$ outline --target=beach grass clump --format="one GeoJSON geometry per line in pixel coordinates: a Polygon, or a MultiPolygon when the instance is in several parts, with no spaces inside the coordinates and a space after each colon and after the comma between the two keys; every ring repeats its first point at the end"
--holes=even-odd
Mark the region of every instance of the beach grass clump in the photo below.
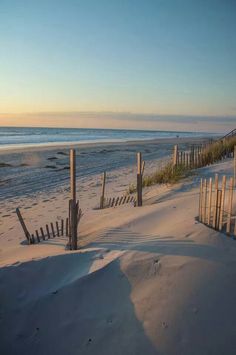
{"type": "Polygon", "coordinates": [[[210,145],[204,149],[202,158],[203,164],[203,165],[207,165],[212,164],[228,156],[228,154],[232,153],[236,144],[236,137],[232,137],[227,139],[215,142],[210,145]]]}
{"type": "MultiPolygon", "coordinates": [[[[178,182],[178,181],[187,176],[189,170],[186,166],[182,165],[179,165],[175,167],[173,166],[172,162],[168,162],[167,164],[160,169],[149,175],[147,175],[143,177],[142,186],[145,187],[151,186],[157,184],[166,184],[170,183],[170,184],[178,182]]],[[[131,194],[136,192],[136,185],[134,184],[130,184],[128,189],[128,193],[131,194]]]]}
{"type": "Polygon", "coordinates": [[[135,193],[137,190],[136,185],[132,183],[131,183],[128,188],[127,193],[128,195],[131,194],[135,193]]]}
{"type": "Polygon", "coordinates": [[[143,180],[143,187],[150,186],[156,184],[160,184],[175,183],[186,176],[189,169],[185,166],[181,164],[175,167],[173,165],[170,161],[164,167],[157,171],[151,174],[144,177],[143,180]]]}

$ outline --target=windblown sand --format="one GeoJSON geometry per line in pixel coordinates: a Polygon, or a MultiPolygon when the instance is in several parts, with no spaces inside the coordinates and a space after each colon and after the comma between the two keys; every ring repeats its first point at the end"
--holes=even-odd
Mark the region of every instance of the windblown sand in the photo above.
{"type": "MultiPolygon", "coordinates": [[[[1,299],[0,320],[1,339],[0,353],[5,355],[20,354],[48,355],[96,354],[106,355],[117,354],[156,354],[175,355],[236,354],[236,241],[199,223],[196,219],[198,211],[199,178],[217,174],[232,176],[233,170],[232,159],[209,167],[196,170],[191,178],[173,186],[156,186],[144,189],[144,206],[138,209],[128,205],[102,210],[92,209],[97,205],[100,186],[94,177],[80,195],[81,204],[84,214],[79,229],[79,250],[75,252],[65,251],[66,239],[58,238],[32,246],[21,244],[24,238],[15,214],[10,212],[17,201],[8,202],[9,216],[1,219],[0,254],[0,295],[1,299]],[[90,184],[94,184],[93,197],[90,184]]],[[[64,192],[56,196],[40,194],[34,207],[34,200],[22,199],[22,212],[30,229],[37,228],[66,214],[69,194],[64,192]]],[[[110,195],[124,192],[127,180],[123,170],[116,170],[119,179],[111,179],[107,186],[110,195]]]]}

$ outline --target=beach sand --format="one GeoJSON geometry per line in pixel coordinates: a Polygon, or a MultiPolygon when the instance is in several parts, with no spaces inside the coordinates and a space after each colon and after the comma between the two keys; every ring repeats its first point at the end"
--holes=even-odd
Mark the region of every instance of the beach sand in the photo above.
{"type": "MultiPolygon", "coordinates": [[[[199,179],[216,174],[233,176],[232,159],[194,171],[192,176],[173,186],[155,186],[144,189],[144,207],[134,208],[131,204],[102,210],[94,209],[98,205],[101,186],[99,173],[78,180],[78,191],[83,215],[79,228],[79,250],[72,252],[65,249],[67,240],[61,237],[35,245],[22,244],[24,237],[13,210],[16,205],[21,206],[23,216],[32,232],[41,225],[60,218],[67,214],[69,191],[58,186],[53,190],[1,201],[0,244],[0,292],[1,298],[0,321],[1,337],[0,354],[122,354],[187,354],[236,354],[236,283],[236,241],[199,223],[196,219],[198,212],[199,179]]],[[[125,193],[129,182],[135,181],[135,166],[112,169],[107,188],[108,196],[125,193]]],[[[155,160],[149,160],[146,172],[156,169],[155,160]]]]}

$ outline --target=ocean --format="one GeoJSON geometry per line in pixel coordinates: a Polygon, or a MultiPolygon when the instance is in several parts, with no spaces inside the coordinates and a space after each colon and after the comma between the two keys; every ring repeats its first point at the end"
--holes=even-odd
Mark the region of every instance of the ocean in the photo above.
{"type": "Polygon", "coordinates": [[[187,137],[200,137],[209,136],[210,133],[194,132],[168,131],[132,130],[110,129],[96,129],[74,128],[36,128],[14,127],[0,127],[0,149],[12,146],[16,147],[27,146],[54,145],[58,143],[66,144],[67,143],[85,143],[108,142],[134,141],[139,140],[148,140],[164,138],[187,137]]]}
{"type": "MultiPolygon", "coordinates": [[[[87,144],[76,147],[76,154],[77,176],[80,182],[88,179],[95,175],[99,175],[106,171],[108,176],[118,169],[125,168],[126,173],[133,168],[135,172],[136,156],[136,152],[142,152],[146,165],[146,169],[154,161],[157,169],[160,165],[162,160],[169,159],[173,152],[173,142],[178,142],[180,149],[187,150],[195,142],[206,141],[206,137],[198,138],[199,133],[183,132],[139,131],[116,130],[66,129],[23,128],[0,128],[0,201],[3,200],[23,196],[35,196],[42,191],[51,191],[55,189],[60,189],[68,188],[69,184],[69,148],[59,146],[51,147],[52,143],[59,144],[74,142],[100,142],[100,144],[87,144]],[[49,149],[31,149],[31,145],[39,146],[43,144],[47,144],[49,149]],[[173,139],[167,140],[152,140],[155,138],[166,138],[173,137],[173,139]],[[131,142],[120,144],[119,141],[130,140],[131,142]],[[27,146],[27,149],[18,149],[17,146],[27,146]],[[175,137],[188,137],[181,141],[175,137]],[[1,149],[7,146],[14,149],[1,149]],[[119,143],[113,142],[115,139],[119,143]]],[[[207,133],[207,138],[211,135],[207,133]]]]}

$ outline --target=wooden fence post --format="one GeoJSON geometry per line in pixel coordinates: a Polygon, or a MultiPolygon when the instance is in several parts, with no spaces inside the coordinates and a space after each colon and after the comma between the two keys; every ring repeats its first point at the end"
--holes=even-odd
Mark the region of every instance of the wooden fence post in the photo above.
{"type": "Polygon", "coordinates": [[[203,190],[203,206],[202,221],[204,223],[206,223],[206,209],[207,205],[206,207],[207,203],[207,180],[205,177],[204,181],[203,190]]]}
{"type": "Polygon", "coordinates": [[[215,174],[215,182],[214,180],[215,189],[214,187],[215,196],[213,210],[213,220],[212,227],[215,228],[216,228],[217,214],[217,202],[218,204],[217,200],[218,182],[218,174],[215,174]]]}
{"type": "Polygon", "coordinates": [[[73,250],[77,250],[77,223],[78,207],[78,203],[76,203],[72,198],[70,201],[70,221],[69,221],[71,228],[71,235],[70,239],[71,241],[70,248],[73,250]]]}
{"type": "Polygon", "coordinates": [[[42,235],[42,239],[45,240],[45,237],[44,232],[42,227],[40,227],[41,235],[42,235]]]}
{"type": "Polygon", "coordinates": [[[37,229],[36,231],[35,231],[38,242],[40,243],[40,239],[39,234],[37,229]]]}
{"type": "Polygon", "coordinates": [[[221,202],[222,192],[221,190],[217,190],[217,199],[216,212],[216,216],[215,229],[218,230],[219,230],[219,222],[220,216],[221,202]]]}
{"type": "Polygon", "coordinates": [[[76,192],[76,157],[75,150],[71,148],[70,153],[70,172],[71,190],[70,211],[70,220],[71,240],[71,248],[74,250],[78,249],[77,248],[77,213],[76,192]]]}
{"type": "Polygon", "coordinates": [[[176,145],[174,146],[173,161],[173,165],[174,167],[178,165],[178,145],[176,145]]]}
{"type": "Polygon", "coordinates": [[[208,203],[208,215],[207,224],[210,225],[211,223],[211,213],[212,197],[212,178],[210,178],[209,181],[209,188],[208,203]]]}
{"type": "Polygon", "coordinates": [[[137,204],[138,206],[142,206],[142,173],[141,169],[142,165],[142,156],[140,152],[138,153],[137,154],[137,204]]]}
{"type": "Polygon", "coordinates": [[[143,159],[142,163],[142,167],[141,171],[142,177],[144,174],[145,166],[145,162],[143,159]]]}
{"type": "Polygon", "coordinates": [[[70,152],[70,183],[71,193],[71,197],[75,202],[76,200],[76,154],[74,149],[71,149],[70,152]]]}
{"type": "Polygon", "coordinates": [[[49,240],[50,238],[50,233],[48,224],[46,224],[46,230],[48,238],[49,240]]]}
{"type": "Polygon", "coordinates": [[[100,199],[100,209],[103,209],[104,207],[104,202],[105,190],[106,176],[106,172],[104,172],[102,178],[102,191],[100,199]]]}
{"type": "Polygon", "coordinates": [[[64,233],[64,219],[61,219],[61,234],[63,237],[64,233]]]}
{"type": "Polygon", "coordinates": [[[57,236],[60,236],[59,227],[58,221],[56,221],[56,224],[57,236]]]}
{"type": "Polygon", "coordinates": [[[202,222],[202,197],[203,183],[203,179],[201,178],[200,182],[200,186],[199,201],[199,221],[202,222]]]}
{"type": "Polygon", "coordinates": [[[26,238],[29,244],[31,244],[31,237],[29,232],[26,226],[23,218],[19,209],[20,208],[16,208],[16,213],[17,215],[23,230],[26,238]]]}
{"type": "Polygon", "coordinates": [[[55,238],[55,235],[54,226],[52,222],[49,224],[51,225],[51,229],[53,238],[55,238]]]}
{"type": "Polygon", "coordinates": [[[233,193],[233,178],[230,178],[229,187],[229,193],[228,204],[227,219],[226,234],[229,235],[230,235],[231,220],[232,210],[233,193]]]}
{"type": "Polygon", "coordinates": [[[226,182],[226,177],[225,174],[222,178],[222,182],[221,191],[222,191],[221,195],[221,199],[219,215],[219,229],[221,232],[223,225],[224,209],[225,194],[226,182]]]}

